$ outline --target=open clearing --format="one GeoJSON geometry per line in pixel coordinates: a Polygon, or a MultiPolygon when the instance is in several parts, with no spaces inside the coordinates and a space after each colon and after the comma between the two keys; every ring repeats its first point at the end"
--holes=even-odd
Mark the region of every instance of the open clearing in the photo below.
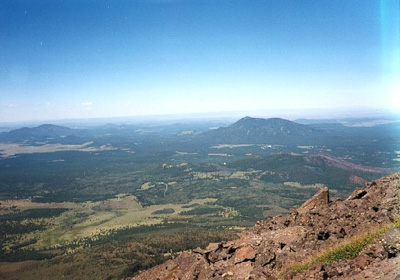
{"type": "Polygon", "coordinates": [[[86,238],[96,238],[96,236],[109,234],[113,231],[122,229],[147,225],[153,225],[162,223],[165,219],[172,220],[178,220],[183,218],[180,213],[194,209],[195,205],[203,205],[217,200],[209,198],[193,200],[186,204],[168,204],[152,205],[148,207],[143,207],[137,200],[135,196],[122,194],[115,198],[97,202],[91,202],[75,203],[71,202],[65,203],[36,203],[29,200],[16,200],[0,201],[0,204],[3,209],[11,208],[22,210],[44,208],[69,208],[70,210],[63,213],[59,216],[46,219],[48,226],[46,230],[29,234],[23,239],[37,239],[36,243],[30,246],[37,249],[56,247],[65,244],[70,244],[76,242],[76,240],[86,238]],[[154,212],[162,210],[167,208],[174,209],[173,214],[155,214],[154,212]]]}
{"type": "Polygon", "coordinates": [[[5,158],[14,156],[18,154],[47,153],[51,153],[65,151],[72,151],[91,152],[117,150],[117,149],[108,144],[97,147],[90,146],[94,142],[88,142],[81,144],[73,144],[75,145],[67,144],[47,144],[36,146],[25,145],[21,144],[1,143],[0,144],[1,157],[5,158]]]}

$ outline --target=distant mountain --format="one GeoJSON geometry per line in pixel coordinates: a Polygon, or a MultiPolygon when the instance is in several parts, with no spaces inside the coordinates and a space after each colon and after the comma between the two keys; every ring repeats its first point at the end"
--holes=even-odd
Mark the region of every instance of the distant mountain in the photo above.
{"type": "Polygon", "coordinates": [[[62,137],[64,138],[78,135],[82,131],[66,127],[50,124],[44,124],[39,126],[30,128],[29,127],[25,127],[7,132],[0,133],[0,142],[17,142],[36,141],[44,141],[50,138],[58,138],[62,137]]]}
{"type": "Polygon", "coordinates": [[[205,132],[204,132],[202,136],[207,138],[214,143],[258,143],[281,144],[304,144],[308,142],[324,135],[323,131],[312,126],[299,124],[288,120],[277,118],[273,118],[267,119],[246,117],[229,126],[205,132]]]}

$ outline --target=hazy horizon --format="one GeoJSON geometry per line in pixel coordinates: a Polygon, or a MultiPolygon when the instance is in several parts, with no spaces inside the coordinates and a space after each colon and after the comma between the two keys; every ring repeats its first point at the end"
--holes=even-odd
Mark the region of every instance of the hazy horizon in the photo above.
{"type": "Polygon", "coordinates": [[[386,1],[375,0],[367,1],[288,0],[272,1],[208,1],[152,0],[130,1],[77,1],[22,0],[0,2],[0,123],[79,119],[136,117],[141,118],[203,115],[236,116],[239,111],[245,114],[257,111],[260,117],[338,117],[365,112],[391,114],[400,111],[400,9],[400,0],[386,1]]]}
{"type": "Polygon", "coordinates": [[[5,127],[16,128],[26,126],[34,127],[43,124],[52,124],[68,126],[86,126],[110,124],[134,124],[143,125],[147,124],[154,125],[161,125],[181,123],[196,123],[204,121],[233,123],[244,117],[261,118],[280,118],[292,121],[303,120],[317,121],[342,122],[346,120],[354,120],[356,123],[360,118],[365,120],[372,119],[378,121],[376,124],[380,124],[379,119],[382,123],[395,121],[400,122],[400,114],[397,112],[387,112],[389,111],[370,108],[355,110],[343,110],[333,109],[329,110],[323,109],[291,110],[253,111],[233,111],[204,113],[182,114],[154,115],[130,116],[108,117],[76,118],[47,119],[37,120],[30,120],[6,122],[0,121],[0,127],[5,127]]]}

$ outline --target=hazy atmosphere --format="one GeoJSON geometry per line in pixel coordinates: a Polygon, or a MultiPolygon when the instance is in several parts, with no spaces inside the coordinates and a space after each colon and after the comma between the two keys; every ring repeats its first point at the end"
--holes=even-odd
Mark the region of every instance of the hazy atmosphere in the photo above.
{"type": "Polygon", "coordinates": [[[400,108],[399,85],[399,23],[399,0],[342,0],[338,1],[316,0],[192,1],[166,0],[106,1],[75,1],[19,0],[0,2],[0,122],[81,118],[206,113],[241,111],[302,110],[314,109],[347,110],[362,109],[392,112],[400,108]]]}

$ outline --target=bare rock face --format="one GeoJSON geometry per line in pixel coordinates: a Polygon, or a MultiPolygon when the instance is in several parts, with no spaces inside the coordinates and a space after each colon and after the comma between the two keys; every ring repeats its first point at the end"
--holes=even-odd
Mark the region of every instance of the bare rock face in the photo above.
{"type": "Polygon", "coordinates": [[[394,228],[364,248],[355,258],[328,263],[315,262],[311,267],[299,273],[295,273],[289,269],[292,264],[301,263],[314,257],[320,252],[347,242],[370,231],[375,230],[400,219],[400,172],[366,184],[363,188],[357,189],[345,200],[338,199],[330,201],[328,188],[323,188],[298,208],[291,211],[289,215],[285,216],[268,217],[264,220],[258,221],[254,227],[240,234],[239,239],[227,242],[212,243],[205,249],[198,248],[182,254],[175,259],[145,271],[133,278],[134,280],[161,279],[202,280],[213,279],[328,279],[400,279],[400,228],[394,228]]]}
{"type": "Polygon", "coordinates": [[[156,267],[156,269],[151,269],[141,274],[134,278],[139,280],[160,279],[179,279],[183,280],[200,279],[212,279],[212,271],[206,260],[203,258],[199,258],[195,255],[184,253],[178,257],[180,258],[168,261],[161,265],[156,267]]]}
{"type": "Polygon", "coordinates": [[[390,257],[394,257],[399,256],[400,252],[400,228],[395,228],[390,230],[385,234],[384,239],[384,247],[387,252],[388,252],[389,256],[390,257]]]}
{"type": "Polygon", "coordinates": [[[297,210],[297,212],[301,213],[305,213],[314,210],[318,210],[318,208],[324,207],[328,205],[329,201],[329,190],[326,186],[320,190],[312,197],[300,206],[297,210]]]}
{"type": "Polygon", "coordinates": [[[234,255],[234,263],[242,263],[242,262],[250,260],[250,261],[255,259],[256,255],[256,251],[250,246],[245,246],[247,247],[243,247],[237,250],[236,251],[234,255]]]}

